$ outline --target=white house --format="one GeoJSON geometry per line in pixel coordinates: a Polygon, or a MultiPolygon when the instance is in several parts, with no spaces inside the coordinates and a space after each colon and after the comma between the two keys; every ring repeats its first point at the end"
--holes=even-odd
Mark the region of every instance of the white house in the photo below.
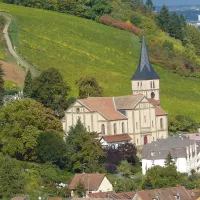
{"type": "Polygon", "coordinates": [[[70,183],[68,188],[74,193],[75,189],[76,191],[77,186],[80,182],[84,185],[84,189],[89,193],[106,192],[113,191],[113,187],[111,183],[106,176],[106,174],[101,174],[97,173],[93,174],[88,174],[82,173],[84,174],[75,174],[71,182],[70,183]]]}
{"type": "Polygon", "coordinates": [[[143,147],[142,158],[142,169],[143,175],[146,174],[146,171],[154,166],[158,165],[159,166],[165,166],[165,160],[169,152],[172,156],[174,160],[178,171],[182,173],[190,173],[193,168],[196,172],[198,169],[198,164],[197,166],[198,158],[198,150],[196,142],[185,137],[180,135],[174,137],[170,137],[166,139],[160,139],[155,142],[148,144],[143,147]]]}
{"type": "Polygon", "coordinates": [[[96,132],[101,133],[101,136],[106,135],[128,134],[132,138],[132,142],[137,146],[141,146],[161,138],[168,138],[168,114],[160,108],[160,97],[159,92],[160,88],[159,83],[159,77],[154,70],[150,62],[144,38],[143,36],[142,43],[140,61],[137,69],[131,80],[132,86],[132,95],[113,97],[89,97],[85,99],[77,99],[75,103],[70,106],[65,112],[65,115],[62,121],[64,130],[67,134],[71,126],[75,126],[79,118],[89,132],[96,132]]]}

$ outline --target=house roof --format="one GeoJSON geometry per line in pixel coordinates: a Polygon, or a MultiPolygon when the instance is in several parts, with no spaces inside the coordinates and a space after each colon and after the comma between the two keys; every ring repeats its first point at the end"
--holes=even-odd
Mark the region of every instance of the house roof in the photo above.
{"type": "Polygon", "coordinates": [[[126,141],[130,141],[133,139],[127,134],[120,134],[118,135],[108,135],[102,136],[102,140],[103,139],[108,143],[121,142],[126,141]]]}
{"type": "Polygon", "coordinates": [[[82,182],[84,186],[84,187],[87,191],[88,189],[91,190],[97,190],[102,182],[104,178],[107,175],[103,174],[96,173],[94,174],[88,174],[82,173],[84,174],[75,174],[72,180],[69,185],[69,189],[76,189],[77,186],[79,182],[82,182]]]}
{"type": "Polygon", "coordinates": [[[114,199],[132,199],[134,197],[135,193],[136,192],[127,192],[117,193],[114,191],[110,191],[112,192],[103,192],[93,193],[89,193],[88,196],[90,198],[99,198],[97,199],[101,198],[114,199]]]}
{"type": "Polygon", "coordinates": [[[143,35],[142,40],[141,48],[140,61],[138,67],[135,73],[132,77],[132,80],[148,80],[159,79],[159,77],[155,71],[154,70],[150,62],[148,53],[145,40],[143,35]]]}
{"type": "Polygon", "coordinates": [[[152,104],[156,106],[160,106],[160,101],[156,100],[152,98],[149,98],[149,100],[152,104]]]}
{"type": "Polygon", "coordinates": [[[197,200],[200,196],[200,190],[198,189],[194,189],[192,190],[188,190],[189,195],[192,197],[192,200],[197,200]]]}
{"type": "Polygon", "coordinates": [[[192,200],[192,198],[184,187],[180,186],[176,186],[178,187],[163,188],[159,189],[147,190],[138,191],[137,194],[141,199],[142,200],[151,200],[156,199],[157,196],[159,200],[176,200],[179,194],[181,200],[192,200]]]}
{"type": "Polygon", "coordinates": [[[156,112],[156,116],[162,116],[167,115],[167,113],[159,107],[157,105],[155,110],[156,112]]]}
{"type": "Polygon", "coordinates": [[[22,196],[24,197],[20,196],[22,197],[17,196],[19,197],[14,197],[10,200],[29,200],[29,197],[27,196],[22,196]]]}
{"type": "Polygon", "coordinates": [[[185,137],[179,136],[175,136],[173,137],[169,137],[166,139],[158,139],[158,140],[144,146],[143,145],[142,155],[142,159],[153,160],[165,159],[167,157],[168,153],[172,153],[171,154],[174,159],[177,158],[184,158],[188,155],[187,154],[186,150],[187,146],[193,145],[195,142],[194,140],[191,140],[185,137]]]}
{"type": "Polygon", "coordinates": [[[62,198],[56,198],[52,197],[54,198],[48,198],[48,200],[62,200],[62,198]]]}
{"type": "Polygon", "coordinates": [[[123,120],[127,119],[123,114],[116,110],[113,99],[113,97],[90,97],[86,99],[81,99],[77,101],[79,101],[83,104],[87,106],[91,111],[96,111],[103,115],[105,117],[109,120],[123,120]]]}
{"type": "Polygon", "coordinates": [[[140,94],[134,94],[136,95],[132,95],[124,96],[114,97],[115,105],[118,110],[126,110],[133,109],[144,97],[144,95],[140,94]]]}

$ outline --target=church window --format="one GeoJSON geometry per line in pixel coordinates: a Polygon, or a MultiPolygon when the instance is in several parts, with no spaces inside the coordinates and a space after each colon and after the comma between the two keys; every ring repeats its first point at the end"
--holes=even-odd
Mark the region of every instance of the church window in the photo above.
{"type": "Polygon", "coordinates": [[[152,88],[152,80],[150,83],[150,88],[152,88]]]}
{"type": "Polygon", "coordinates": [[[113,125],[113,131],[115,135],[117,132],[117,127],[115,122],[113,125]]]}
{"type": "Polygon", "coordinates": [[[144,116],[144,123],[146,123],[146,116],[144,116]]]}
{"type": "Polygon", "coordinates": [[[155,82],[153,80],[153,88],[155,88],[155,82]]]}
{"type": "Polygon", "coordinates": [[[124,121],[123,123],[122,121],[122,133],[125,133],[124,121]]]}
{"type": "Polygon", "coordinates": [[[155,97],[155,93],[153,92],[151,92],[151,98],[154,99],[155,97]]]}
{"type": "Polygon", "coordinates": [[[160,128],[163,129],[163,118],[161,118],[160,121],[160,128]]]}
{"type": "Polygon", "coordinates": [[[154,128],[154,121],[152,121],[152,128],[154,128]]]}
{"type": "Polygon", "coordinates": [[[137,143],[138,145],[139,141],[137,138],[137,143]]]}
{"type": "Polygon", "coordinates": [[[138,88],[139,86],[139,81],[138,83],[138,88]]]}
{"type": "Polygon", "coordinates": [[[105,125],[103,123],[101,126],[101,134],[104,135],[105,135],[105,125]]]}
{"type": "Polygon", "coordinates": [[[76,113],[80,113],[80,108],[77,108],[76,111],[76,113]]]}
{"type": "Polygon", "coordinates": [[[88,132],[90,132],[90,126],[88,126],[88,132]]]}
{"type": "Polygon", "coordinates": [[[136,129],[138,129],[138,123],[136,121],[136,129]]]}
{"type": "Polygon", "coordinates": [[[140,86],[142,87],[142,82],[140,82],[140,86]]]}

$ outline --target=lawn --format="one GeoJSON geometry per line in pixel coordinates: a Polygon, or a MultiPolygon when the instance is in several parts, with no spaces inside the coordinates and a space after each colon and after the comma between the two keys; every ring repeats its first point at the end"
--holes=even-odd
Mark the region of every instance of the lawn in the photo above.
{"type": "MultiPolygon", "coordinates": [[[[15,17],[18,27],[14,24],[16,31],[19,27],[19,36],[17,40],[15,38],[17,49],[27,60],[40,70],[46,69],[50,67],[55,67],[59,69],[65,80],[70,86],[72,90],[70,95],[77,96],[77,89],[74,82],[82,76],[92,76],[96,78],[104,89],[105,96],[114,96],[131,94],[131,84],[130,80],[132,75],[136,69],[139,59],[140,42],[139,38],[128,32],[119,30],[88,20],[65,14],[11,5],[1,3],[0,8],[11,13],[15,17]]],[[[200,124],[200,106],[199,102],[200,98],[200,80],[193,78],[185,78],[170,72],[163,67],[154,66],[161,79],[161,103],[164,109],[171,115],[175,115],[180,114],[189,115],[200,124]]]]}

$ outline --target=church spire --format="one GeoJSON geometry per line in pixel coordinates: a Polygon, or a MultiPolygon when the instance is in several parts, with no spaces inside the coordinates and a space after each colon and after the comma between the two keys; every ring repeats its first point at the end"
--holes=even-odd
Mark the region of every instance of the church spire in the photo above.
{"type": "Polygon", "coordinates": [[[132,80],[148,80],[159,79],[159,77],[154,70],[150,62],[148,53],[144,36],[143,34],[142,39],[141,52],[140,57],[140,61],[137,69],[135,73],[132,77],[132,80]]]}

